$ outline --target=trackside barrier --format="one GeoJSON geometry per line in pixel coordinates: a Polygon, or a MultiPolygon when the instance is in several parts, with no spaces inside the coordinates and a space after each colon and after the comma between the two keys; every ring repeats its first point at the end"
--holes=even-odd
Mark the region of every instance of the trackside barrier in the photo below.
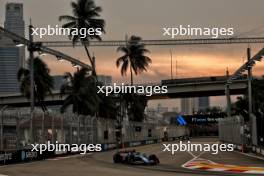
{"type": "Polygon", "coordinates": [[[263,147],[259,147],[253,146],[252,149],[253,152],[257,154],[263,155],[264,157],[264,148],[263,147]]]}
{"type": "Polygon", "coordinates": [[[239,151],[246,152],[253,152],[264,156],[264,148],[261,146],[251,146],[250,144],[251,136],[250,136],[246,125],[245,124],[242,116],[232,116],[234,117],[220,119],[219,122],[219,140],[224,143],[229,143],[234,145],[234,149],[239,151]]]}
{"type": "MultiPolygon", "coordinates": [[[[21,150],[5,152],[0,152],[0,165],[12,164],[24,162],[28,162],[40,160],[43,160],[56,157],[59,156],[68,155],[79,154],[79,152],[71,152],[67,151],[63,152],[52,151],[54,152],[44,151],[41,155],[39,152],[35,151],[31,151],[31,149],[24,149],[26,150],[21,150]]],[[[164,141],[161,139],[156,139],[154,140],[147,140],[141,141],[125,142],[124,145],[126,147],[133,147],[145,145],[155,144],[164,141]]],[[[113,143],[109,144],[102,144],[102,151],[105,151],[115,149],[117,148],[117,144],[116,143],[113,143]]],[[[119,148],[121,148],[121,144],[119,144],[119,148]]],[[[171,138],[171,140],[173,139],[177,139],[175,138],[171,138]]]]}
{"type": "Polygon", "coordinates": [[[31,149],[23,149],[25,150],[10,151],[4,152],[0,152],[0,165],[12,164],[24,162],[28,162],[40,160],[43,160],[60,156],[64,156],[69,155],[79,154],[80,152],[61,151],[60,152],[56,151],[43,151],[41,155],[39,151],[31,151],[31,149]]]}
{"type": "MultiPolygon", "coordinates": [[[[145,145],[155,144],[160,143],[164,141],[163,139],[156,139],[154,140],[147,140],[139,141],[125,142],[124,145],[126,148],[129,147],[135,147],[145,145]]],[[[102,144],[102,151],[112,150],[117,148],[117,143],[110,143],[106,144],[102,144]]],[[[170,141],[175,141],[175,140],[184,138],[186,136],[182,136],[180,137],[170,138],[169,142],[170,141]]],[[[122,148],[122,144],[119,144],[118,147],[119,148],[121,149],[122,148]]]]}
{"type": "Polygon", "coordinates": [[[23,162],[27,162],[39,160],[42,160],[54,157],[55,155],[55,153],[54,152],[50,152],[46,151],[41,154],[39,152],[35,151],[31,151],[30,149],[25,149],[27,150],[22,150],[14,151],[4,152],[0,153],[0,165],[11,164],[23,162]]]}
{"type": "Polygon", "coordinates": [[[227,143],[231,143],[233,144],[240,145],[240,146],[244,143],[243,138],[243,128],[244,124],[243,117],[239,116],[234,116],[234,117],[219,119],[219,137],[220,141],[227,143]]]}
{"type": "MultiPolygon", "coordinates": [[[[36,109],[33,120],[33,140],[35,144],[43,144],[49,141],[57,141],[62,144],[78,144],[78,126],[80,133],[80,144],[102,144],[102,150],[108,150],[117,148],[117,121],[111,119],[95,118],[88,116],[79,116],[70,113],[62,114],[54,112],[50,112],[49,114],[45,114],[41,111],[36,109]]],[[[30,139],[30,114],[28,109],[23,109],[19,110],[15,109],[16,110],[9,110],[4,112],[3,117],[4,132],[3,136],[4,146],[3,145],[4,150],[0,152],[0,165],[24,162],[28,162],[36,160],[42,160],[58,156],[75,154],[80,152],[70,153],[72,152],[44,152],[41,156],[39,152],[33,152],[26,146],[31,146],[30,139]]],[[[158,143],[169,140],[173,140],[180,137],[185,136],[188,132],[187,128],[182,126],[164,125],[162,126],[157,124],[133,122],[124,122],[122,125],[121,136],[122,134],[122,144],[126,147],[132,147],[142,145],[158,143]]]]}

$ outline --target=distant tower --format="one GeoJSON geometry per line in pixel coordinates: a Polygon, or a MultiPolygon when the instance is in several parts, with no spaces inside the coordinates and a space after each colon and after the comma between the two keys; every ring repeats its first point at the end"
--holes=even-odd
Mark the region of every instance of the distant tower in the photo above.
{"type": "Polygon", "coordinates": [[[198,111],[199,106],[199,102],[198,98],[184,98],[182,99],[181,100],[181,112],[185,115],[192,115],[198,111]]]}
{"type": "Polygon", "coordinates": [[[4,28],[14,33],[23,37],[24,37],[25,33],[25,26],[23,18],[23,4],[19,3],[7,3],[6,6],[5,21],[4,28]]]}
{"type": "Polygon", "coordinates": [[[203,111],[204,110],[205,110],[210,107],[210,102],[209,97],[199,97],[199,110],[203,111]]]}
{"type": "MultiPolygon", "coordinates": [[[[5,93],[15,93],[19,92],[19,85],[17,79],[17,72],[20,67],[24,67],[25,57],[25,48],[23,47],[17,48],[19,47],[6,47],[3,45],[10,43],[14,44],[13,41],[7,39],[3,37],[0,41],[2,46],[4,47],[0,47],[0,94],[5,93]]],[[[8,30],[14,33],[23,37],[25,37],[25,26],[23,18],[23,4],[19,3],[7,3],[6,6],[6,13],[4,27],[8,30]]]]}
{"type": "Polygon", "coordinates": [[[111,86],[113,84],[112,81],[112,77],[108,75],[98,75],[97,80],[98,78],[98,82],[100,82],[104,85],[107,86],[111,86]]]}

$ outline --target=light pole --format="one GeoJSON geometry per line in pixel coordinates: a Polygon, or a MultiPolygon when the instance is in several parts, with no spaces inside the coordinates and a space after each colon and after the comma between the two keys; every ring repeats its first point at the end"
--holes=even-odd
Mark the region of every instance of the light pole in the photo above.
{"type": "MultiPolygon", "coordinates": [[[[248,67],[248,100],[249,112],[248,110],[249,116],[249,120],[251,127],[252,125],[252,120],[251,116],[252,112],[252,67],[248,67]]],[[[248,62],[250,61],[251,57],[251,49],[249,48],[247,48],[247,58],[248,62]]]]}
{"type": "Polygon", "coordinates": [[[28,47],[30,63],[30,108],[31,106],[30,111],[30,143],[33,143],[33,127],[34,109],[34,46],[35,48],[33,41],[33,27],[30,21],[29,30],[29,42],[30,42],[28,47]]]}
{"type": "MultiPolygon", "coordinates": [[[[248,107],[249,121],[250,137],[251,137],[250,144],[255,145],[257,145],[257,132],[256,117],[253,113],[253,104],[252,87],[252,77],[253,79],[252,72],[252,68],[254,64],[253,63],[250,67],[249,65],[247,70],[248,72],[248,107]]],[[[249,48],[247,48],[247,59],[249,63],[251,59],[251,49],[249,48]]],[[[262,57],[262,54],[261,55],[262,57]]]]}
{"type": "MultiPolygon", "coordinates": [[[[261,52],[258,57],[254,57],[256,58],[252,65],[248,67],[248,107],[249,121],[249,125],[251,140],[250,140],[252,145],[258,145],[257,132],[257,124],[256,117],[253,113],[253,104],[252,87],[252,77],[253,79],[252,72],[252,68],[254,65],[256,60],[257,61],[261,61],[261,59],[263,56],[263,52],[262,52],[261,52]]],[[[251,59],[251,49],[249,48],[247,48],[247,57],[249,63],[251,59]]],[[[263,51],[263,49],[261,50],[263,51]]]]}
{"type": "Polygon", "coordinates": [[[231,104],[230,89],[230,85],[228,84],[226,84],[225,89],[226,98],[227,102],[227,116],[230,117],[231,117],[231,104]]]}
{"type": "MultiPolygon", "coordinates": [[[[227,84],[225,86],[225,91],[227,106],[226,111],[227,109],[227,116],[230,117],[231,117],[231,104],[230,89],[230,84],[228,81],[227,84]]],[[[227,66],[226,75],[227,79],[229,79],[229,71],[227,66]]]]}

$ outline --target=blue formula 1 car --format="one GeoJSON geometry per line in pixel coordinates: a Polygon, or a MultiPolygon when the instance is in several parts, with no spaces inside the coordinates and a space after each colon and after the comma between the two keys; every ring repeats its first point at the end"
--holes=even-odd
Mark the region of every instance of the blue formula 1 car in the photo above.
{"type": "Polygon", "coordinates": [[[135,165],[156,165],[160,163],[160,162],[157,156],[153,154],[149,155],[149,156],[145,154],[138,152],[137,152],[134,150],[124,150],[126,151],[122,151],[116,152],[113,156],[113,162],[116,163],[130,164],[135,165]]]}

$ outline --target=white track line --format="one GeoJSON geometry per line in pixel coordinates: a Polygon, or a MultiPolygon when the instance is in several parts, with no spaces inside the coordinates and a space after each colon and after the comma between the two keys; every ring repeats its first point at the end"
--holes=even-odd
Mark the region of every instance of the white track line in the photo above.
{"type": "Polygon", "coordinates": [[[197,158],[198,157],[191,152],[189,150],[188,152],[193,158],[197,158]]]}
{"type": "MultiPolygon", "coordinates": [[[[182,165],[183,168],[185,165],[188,165],[186,164],[194,160],[199,158],[199,157],[205,153],[205,151],[202,152],[198,155],[197,156],[192,153],[193,152],[188,151],[188,152],[193,158],[189,160],[183,164],[182,165]]],[[[214,144],[220,142],[218,141],[214,142],[211,142],[211,144],[214,144]]],[[[208,161],[209,161],[209,160],[208,159],[208,161]]]]}
{"type": "Polygon", "coordinates": [[[85,154],[81,154],[68,156],[66,156],[62,157],[64,156],[60,157],[58,157],[47,159],[45,160],[53,160],[51,161],[60,160],[74,158],[82,156],[90,155],[93,153],[89,153],[85,154]]]}

